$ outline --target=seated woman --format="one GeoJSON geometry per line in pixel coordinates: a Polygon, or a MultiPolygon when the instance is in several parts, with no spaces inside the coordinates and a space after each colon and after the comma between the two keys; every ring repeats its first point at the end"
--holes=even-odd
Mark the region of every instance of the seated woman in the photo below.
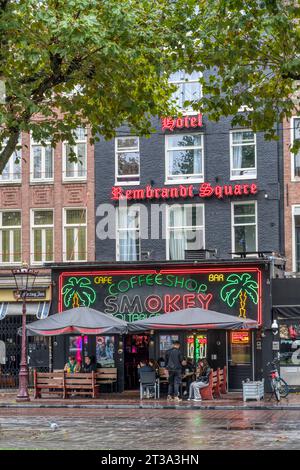
{"type": "Polygon", "coordinates": [[[96,366],[93,362],[91,357],[87,356],[85,356],[84,361],[84,363],[82,367],[81,372],[86,373],[96,372],[96,366]]]}
{"type": "Polygon", "coordinates": [[[69,356],[68,362],[66,363],[64,367],[64,371],[68,373],[78,373],[80,370],[80,364],[78,363],[77,362],[74,356],[69,356]]]}
{"type": "Polygon", "coordinates": [[[202,399],[200,393],[200,389],[208,386],[209,382],[209,377],[211,370],[211,369],[206,359],[203,359],[199,361],[196,371],[196,380],[191,383],[189,390],[189,396],[188,400],[199,401],[203,400],[202,399]]]}

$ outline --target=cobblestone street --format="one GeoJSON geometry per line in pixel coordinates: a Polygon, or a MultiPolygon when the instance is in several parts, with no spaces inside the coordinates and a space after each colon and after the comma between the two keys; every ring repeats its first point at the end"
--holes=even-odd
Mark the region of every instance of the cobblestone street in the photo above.
{"type": "Polygon", "coordinates": [[[79,410],[63,409],[59,410],[9,409],[1,409],[0,414],[0,449],[57,449],[134,450],[138,449],[169,450],[184,449],[188,450],[205,449],[300,449],[300,411],[262,410],[233,411],[197,410],[193,411],[187,410],[79,410]],[[58,426],[54,431],[50,428],[54,421],[58,426]]]}

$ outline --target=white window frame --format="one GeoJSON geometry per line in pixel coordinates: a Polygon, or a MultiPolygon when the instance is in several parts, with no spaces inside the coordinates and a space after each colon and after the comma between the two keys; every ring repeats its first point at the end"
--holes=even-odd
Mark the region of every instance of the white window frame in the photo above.
{"type": "Polygon", "coordinates": [[[184,184],[203,182],[204,180],[204,133],[183,133],[181,134],[176,134],[182,137],[186,135],[196,135],[201,137],[201,146],[197,146],[173,147],[169,148],[167,142],[168,144],[168,138],[173,136],[171,135],[165,135],[165,185],[184,184]],[[196,149],[194,150],[201,149],[202,159],[201,165],[202,167],[202,175],[196,176],[192,175],[178,175],[178,179],[175,175],[171,176],[169,173],[169,155],[170,151],[177,150],[191,150],[196,149]],[[172,177],[174,179],[168,179],[172,177]]]}
{"type": "MultiPolygon", "coordinates": [[[[9,175],[13,175],[13,172],[10,170],[13,169],[14,161],[15,160],[17,156],[18,157],[20,161],[19,163],[20,167],[20,178],[16,178],[2,179],[2,173],[0,176],[0,185],[11,184],[20,184],[22,181],[22,149],[21,149],[14,151],[14,152],[9,159],[6,165],[10,166],[9,167],[9,175]]],[[[21,145],[22,139],[21,138],[17,145],[21,145]]]]}
{"type": "MultiPolygon", "coordinates": [[[[206,243],[206,232],[205,225],[206,227],[205,220],[205,204],[199,203],[188,203],[186,204],[175,204],[166,206],[166,260],[170,260],[170,223],[169,225],[170,217],[170,212],[173,206],[191,206],[200,207],[202,208],[203,226],[191,226],[181,227],[187,230],[191,229],[195,229],[202,228],[203,230],[203,249],[205,249],[206,243]]],[[[176,261],[184,261],[182,260],[173,260],[176,261]]]]}
{"type": "MultiPolygon", "coordinates": [[[[45,177],[46,171],[45,172],[46,166],[46,147],[44,146],[39,142],[34,141],[31,134],[30,139],[30,182],[37,183],[43,183],[45,182],[50,183],[54,181],[54,148],[51,147],[52,155],[52,176],[51,178],[47,178],[45,177]],[[42,147],[41,148],[41,175],[45,175],[40,178],[34,178],[34,147],[38,146],[42,147]]],[[[51,142],[47,141],[45,146],[51,146],[51,142]]]]}
{"type": "MultiPolygon", "coordinates": [[[[170,79],[168,80],[169,84],[175,85],[179,86],[178,85],[189,83],[197,83],[199,84],[200,92],[199,98],[201,98],[203,94],[203,89],[201,84],[198,80],[202,77],[202,73],[201,72],[197,72],[199,73],[198,79],[184,80],[176,80],[170,79]]],[[[178,107],[178,110],[184,115],[196,115],[200,112],[192,109],[187,109],[178,107]]]]}
{"type": "Polygon", "coordinates": [[[22,261],[22,214],[21,210],[17,209],[12,209],[8,210],[0,210],[0,265],[20,265],[22,261]],[[20,237],[21,241],[20,248],[21,251],[20,256],[21,260],[20,261],[16,261],[12,260],[14,252],[10,253],[10,261],[3,261],[2,256],[3,258],[2,237],[2,228],[3,230],[2,215],[3,213],[7,213],[11,212],[17,212],[21,214],[21,221],[20,225],[10,226],[6,226],[5,230],[9,230],[10,232],[9,236],[10,240],[9,242],[11,247],[12,245],[13,247],[13,230],[16,229],[20,229],[20,237]]]}
{"type": "Polygon", "coordinates": [[[30,211],[30,253],[31,265],[41,265],[47,262],[54,262],[54,208],[32,208],[30,211]],[[35,253],[34,250],[34,232],[36,228],[42,230],[42,261],[35,261],[34,258],[35,253]],[[53,216],[53,220],[52,224],[44,225],[34,225],[34,212],[36,211],[42,212],[47,212],[52,211],[53,216]],[[46,249],[46,236],[45,229],[53,228],[53,256],[51,260],[46,261],[45,257],[46,249]]]}
{"type": "MultiPolygon", "coordinates": [[[[125,232],[129,230],[125,229],[119,229],[119,210],[121,209],[125,209],[125,208],[118,206],[115,211],[116,225],[115,223],[116,239],[116,261],[120,261],[120,251],[119,236],[119,232],[121,231],[125,232]]],[[[131,229],[131,231],[135,231],[139,233],[139,249],[138,258],[136,261],[141,261],[141,214],[140,207],[136,205],[134,205],[134,209],[139,211],[138,212],[139,228],[137,229],[131,229]]],[[[129,210],[131,206],[126,206],[127,210],[129,210]]]]}
{"type": "Polygon", "coordinates": [[[257,146],[256,133],[254,133],[252,129],[238,129],[234,130],[231,130],[230,133],[230,180],[240,180],[257,179],[257,146]],[[255,174],[251,175],[248,174],[244,175],[232,175],[233,171],[237,171],[238,169],[239,168],[235,169],[233,167],[233,147],[236,146],[243,146],[252,145],[254,144],[246,143],[235,144],[233,143],[233,139],[232,137],[234,133],[241,133],[244,132],[253,132],[254,137],[254,141],[255,167],[249,169],[255,171],[255,174]]]}
{"type": "Polygon", "coordinates": [[[88,213],[86,207],[64,207],[63,210],[63,228],[62,226],[63,232],[63,261],[71,263],[79,262],[83,262],[87,261],[87,245],[88,241],[87,232],[87,221],[88,213]],[[66,225],[66,214],[68,210],[85,210],[86,215],[86,219],[85,223],[81,223],[71,224],[66,225]],[[74,260],[67,260],[67,246],[66,229],[72,227],[76,230],[74,249],[74,260]],[[85,249],[86,255],[85,259],[78,259],[78,228],[82,227],[86,227],[86,244],[85,249]]]}
{"type": "Polygon", "coordinates": [[[85,138],[86,139],[82,140],[75,139],[76,144],[73,147],[77,157],[78,153],[77,144],[85,144],[86,146],[86,160],[85,164],[86,168],[86,174],[83,176],[78,176],[79,169],[80,169],[82,165],[80,161],[74,162],[75,168],[75,176],[68,177],[66,174],[67,172],[67,158],[66,149],[67,145],[69,145],[67,141],[62,142],[63,150],[62,149],[63,157],[63,171],[62,169],[63,177],[63,181],[67,182],[72,181],[86,181],[87,179],[88,163],[88,154],[87,156],[88,148],[88,131],[87,127],[83,126],[78,126],[79,128],[83,128],[85,131],[85,138]]]}
{"type": "MultiPolygon", "coordinates": [[[[258,220],[257,205],[257,201],[253,200],[248,200],[250,201],[240,201],[236,202],[236,201],[231,202],[231,239],[232,241],[231,246],[232,250],[231,248],[232,253],[235,252],[235,232],[234,228],[237,226],[241,226],[241,224],[235,225],[234,220],[234,206],[239,205],[246,205],[253,204],[255,208],[255,224],[256,229],[255,230],[256,244],[255,249],[254,251],[258,252],[258,220]]],[[[236,255],[232,254],[232,258],[240,258],[240,255],[236,255]]],[[[252,223],[247,223],[243,225],[251,226],[255,225],[252,223]]],[[[255,255],[248,255],[252,257],[255,255]]]]}
{"type": "Polygon", "coordinates": [[[296,241],[295,230],[296,226],[295,222],[295,218],[297,210],[297,208],[300,212],[300,204],[293,204],[291,208],[292,218],[292,266],[293,272],[297,272],[296,261],[296,241]]]}
{"type": "MultiPolygon", "coordinates": [[[[291,167],[291,181],[294,182],[300,182],[300,177],[295,176],[294,171],[295,173],[295,164],[294,160],[295,156],[296,155],[291,152],[290,151],[291,167]]],[[[292,116],[291,121],[291,127],[290,132],[291,132],[290,136],[291,146],[293,145],[294,139],[294,122],[297,118],[298,119],[300,120],[300,116],[292,116]]]]}
{"type": "Polygon", "coordinates": [[[124,137],[120,136],[116,136],[115,139],[115,186],[132,186],[139,185],[140,183],[140,140],[138,136],[126,136],[124,137]],[[118,145],[117,143],[119,138],[125,139],[129,139],[136,138],[138,141],[137,149],[133,147],[131,148],[129,147],[126,151],[126,152],[130,152],[131,151],[139,154],[139,174],[133,175],[119,175],[118,172],[118,157],[119,153],[124,153],[124,151],[118,150],[118,145]],[[134,179],[136,176],[136,180],[131,181],[127,181],[126,178],[128,176],[134,179]],[[125,179],[122,181],[118,181],[118,179],[125,179]]]}

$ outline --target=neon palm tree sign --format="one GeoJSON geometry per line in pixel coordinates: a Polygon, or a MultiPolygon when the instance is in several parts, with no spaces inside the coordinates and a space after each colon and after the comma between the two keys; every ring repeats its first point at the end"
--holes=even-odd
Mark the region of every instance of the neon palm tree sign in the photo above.
{"type": "Polygon", "coordinates": [[[68,308],[71,307],[75,307],[84,306],[88,307],[94,303],[96,299],[96,294],[95,290],[91,287],[91,280],[85,277],[81,277],[79,278],[75,277],[71,277],[66,284],[62,287],[62,293],[64,301],[64,305],[68,308]]]}
{"type": "Polygon", "coordinates": [[[221,298],[229,307],[233,307],[235,303],[239,300],[239,317],[246,318],[246,305],[248,296],[256,306],[258,302],[258,284],[252,277],[249,273],[244,273],[242,274],[232,274],[227,277],[226,283],[221,290],[220,293],[221,298]]]}

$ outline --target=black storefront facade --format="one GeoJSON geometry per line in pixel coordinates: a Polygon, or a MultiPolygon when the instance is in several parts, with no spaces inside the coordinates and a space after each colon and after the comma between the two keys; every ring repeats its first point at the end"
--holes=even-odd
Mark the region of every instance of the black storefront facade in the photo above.
{"type": "Polygon", "coordinates": [[[300,389],[300,278],[294,278],[274,279],[272,287],[273,309],[273,318],[277,321],[279,329],[276,338],[280,355],[280,371],[281,375],[287,382],[291,388],[300,389]]]}
{"type": "Polygon", "coordinates": [[[225,331],[219,330],[174,331],[148,331],[141,334],[129,334],[122,337],[117,335],[107,335],[94,337],[76,336],[58,336],[53,338],[53,369],[61,369],[66,361],[69,354],[76,354],[78,359],[87,354],[95,357],[98,367],[117,367],[118,375],[118,391],[137,388],[136,368],[140,359],[163,359],[165,352],[171,345],[172,341],[177,339],[181,342],[184,355],[195,360],[206,357],[213,368],[227,366],[229,390],[240,390],[244,379],[257,380],[267,376],[266,364],[273,356],[272,345],[271,318],[270,265],[268,260],[208,260],[196,263],[182,262],[144,263],[80,264],[75,266],[65,265],[57,265],[52,268],[54,286],[53,291],[52,312],[63,311],[69,308],[84,305],[112,314],[127,321],[132,321],[163,313],[191,307],[200,307],[236,316],[241,316],[257,320],[259,324],[258,330],[225,331]]]}

